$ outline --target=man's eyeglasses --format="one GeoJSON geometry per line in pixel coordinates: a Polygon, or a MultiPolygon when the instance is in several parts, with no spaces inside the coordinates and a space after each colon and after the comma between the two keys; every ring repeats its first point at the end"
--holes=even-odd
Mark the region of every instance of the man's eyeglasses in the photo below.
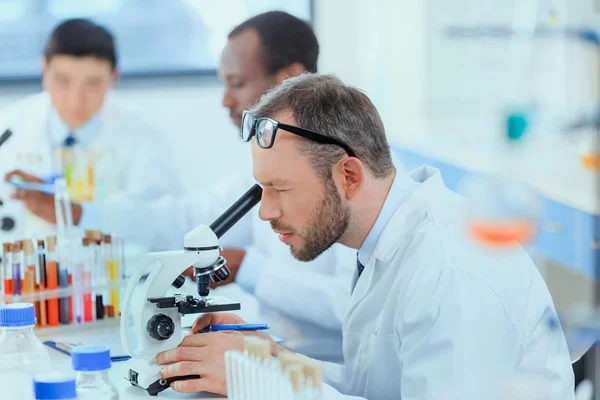
{"type": "Polygon", "coordinates": [[[274,143],[276,134],[279,128],[307,139],[313,141],[324,144],[331,144],[336,145],[344,149],[349,156],[356,157],[356,155],[350,147],[339,141],[321,134],[296,126],[284,124],[270,118],[263,117],[261,118],[256,118],[247,111],[243,111],[241,133],[243,140],[247,142],[251,140],[253,136],[256,136],[256,141],[259,146],[264,149],[268,149],[272,147],[274,143]]]}

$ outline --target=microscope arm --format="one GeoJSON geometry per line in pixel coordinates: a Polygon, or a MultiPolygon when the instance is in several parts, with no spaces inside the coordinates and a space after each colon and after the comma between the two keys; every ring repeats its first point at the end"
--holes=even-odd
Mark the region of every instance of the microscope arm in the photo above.
{"type": "MultiPolygon", "coordinates": [[[[255,185],[209,226],[205,225],[200,225],[184,236],[184,250],[148,253],[142,259],[129,281],[123,297],[122,309],[124,313],[121,318],[121,340],[125,351],[134,358],[153,357],[157,352],[174,347],[179,343],[174,343],[175,338],[180,338],[179,326],[175,327],[176,331],[171,338],[160,341],[149,338],[146,329],[146,325],[151,317],[156,314],[158,307],[147,299],[160,297],[165,295],[174,281],[181,280],[180,274],[188,268],[193,265],[198,274],[213,267],[219,260],[220,247],[217,239],[225,233],[260,201],[262,193],[262,187],[255,185]],[[132,310],[135,314],[134,323],[134,331],[138,338],[138,346],[134,350],[128,330],[128,318],[132,310]],[[141,288],[137,287],[140,280],[150,266],[150,273],[141,288]],[[140,304],[134,304],[133,293],[138,290],[140,304]]],[[[178,318],[177,309],[166,309],[165,314],[178,318]]],[[[207,278],[208,274],[201,277],[207,278]]]]}

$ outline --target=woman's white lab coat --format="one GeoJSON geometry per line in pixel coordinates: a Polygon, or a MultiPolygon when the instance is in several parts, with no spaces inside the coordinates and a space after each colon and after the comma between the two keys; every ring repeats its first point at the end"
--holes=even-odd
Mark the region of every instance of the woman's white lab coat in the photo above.
{"type": "MultiPolygon", "coordinates": [[[[527,254],[520,248],[504,251],[479,248],[464,239],[463,220],[464,200],[444,187],[439,171],[432,168],[421,168],[411,173],[413,179],[421,183],[397,209],[380,236],[373,256],[354,286],[343,327],[344,366],[326,364],[325,379],[342,393],[374,400],[396,399],[409,400],[499,400],[500,387],[511,377],[526,378],[530,374],[542,374],[553,397],[542,397],[559,400],[574,399],[573,374],[565,338],[561,329],[551,329],[548,318],[557,318],[553,302],[545,283],[527,254]]],[[[333,396],[329,387],[326,391],[333,398],[346,396],[333,396]]]]}
{"type": "MultiPolygon", "coordinates": [[[[170,165],[171,159],[165,139],[136,116],[125,111],[108,97],[100,113],[99,128],[89,146],[103,156],[96,161],[96,172],[102,175],[109,198],[126,197],[137,203],[156,198],[167,193],[176,194],[179,186],[174,170],[170,165]]],[[[49,176],[52,172],[52,144],[48,129],[48,116],[51,109],[50,97],[45,91],[38,94],[29,96],[0,112],[0,133],[9,127],[13,132],[12,136],[0,149],[0,172],[2,176],[7,172],[14,169],[20,169],[37,176],[49,176]]],[[[0,197],[5,203],[0,208],[0,215],[15,217],[17,224],[13,231],[0,233],[0,241],[19,239],[42,230],[51,230],[51,227],[32,215],[27,213],[23,203],[19,201],[10,201],[9,195],[14,189],[3,181],[0,185],[0,197]]],[[[96,220],[92,229],[103,229],[102,220],[96,220]]]]}

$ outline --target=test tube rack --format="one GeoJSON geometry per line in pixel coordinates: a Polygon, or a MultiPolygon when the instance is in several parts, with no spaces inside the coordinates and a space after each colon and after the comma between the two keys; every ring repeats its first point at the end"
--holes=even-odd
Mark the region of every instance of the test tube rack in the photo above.
{"type": "Polygon", "coordinates": [[[3,244],[2,265],[0,272],[0,304],[23,302],[34,304],[36,313],[36,329],[40,332],[70,331],[84,327],[106,324],[106,320],[118,320],[120,313],[120,292],[128,284],[122,238],[97,231],[86,231],[85,238],[72,238],[59,241],[55,235],[33,240],[29,239],[3,244]]]}
{"type": "Polygon", "coordinates": [[[321,400],[321,391],[322,371],[320,363],[302,356],[291,353],[283,353],[275,357],[271,357],[270,345],[268,341],[252,336],[246,336],[244,340],[244,352],[229,350],[225,354],[227,390],[229,400],[321,400]]]}
{"type": "Polygon", "coordinates": [[[104,305],[104,303],[97,306],[95,302],[92,305],[92,318],[77,320],[77,316],[70,316],[68,325],[62,322],[57,324],[51,324],[47,320],[42,326],[40,315],[40,304],[44,304],[45,309],[52,307],[51,302],[54,301],[56,306],[59,299],[67,299],[71,300],[69,305],[70,313],[74,313],[72,305],[75,300],[73,299],[82,298],[87,294],[98,294],[97,296],[103,296],[102,293],[107,293],[115,290],[119,291],[125,288],[128,281],[124,278],[104,284],[88,286],[85,285],[73,286],[51,290],[46,290],[29,293],[11,295],[7,295],[0,292],[0,304],[7,304],[20,302],[33,303],[36,307],[36,331],[50,334],[54,334],[62,332],[70,332],[92,326],[118,325],[120,315],[115,313],[113,308],[110,304],[104,305]]]}

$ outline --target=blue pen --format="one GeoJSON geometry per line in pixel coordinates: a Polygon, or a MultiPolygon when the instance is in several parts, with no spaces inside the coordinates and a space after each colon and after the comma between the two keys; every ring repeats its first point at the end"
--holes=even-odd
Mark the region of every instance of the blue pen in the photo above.
{"type": "Polygon", "coordinates": [[[201,333],[221,331],[249,331],[268,330],[269,328],[268,324],[223,324],[219,325],[210,325],[206,327],[202,330],[196,333],[201,333]]]}

